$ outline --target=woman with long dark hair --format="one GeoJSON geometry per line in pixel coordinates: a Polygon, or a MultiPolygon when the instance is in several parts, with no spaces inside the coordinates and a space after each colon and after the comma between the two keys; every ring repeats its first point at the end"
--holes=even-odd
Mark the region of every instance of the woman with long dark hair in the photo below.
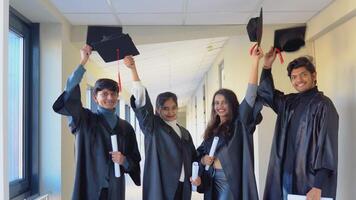
{"type": "Polygon", "coordinates": [[[191,183],[196,186],[200,184],[200,178],[191,181],[192,171],[192,162],[196,161],[196,150],[189,132],[177,123],[177,117],[178,107],[177,96],[171,92],[164,92],[159,94],[156,99],[156,107],[154,111],[147,91],[140,81],[133,57],[127,56],[124,60],[125,64],[131,71],[133,86],[131,101],[131,105],[139,122],[140,127],[145,137],[145,158],[143,184],[143,200],[191,200],[191,183]]]}
{"type": "Polygon", "coordinates": [[[212,104],[211,117],[204,134],[204,140],[198,149],[198,157],[202,166],[211,166],[202,171],[202,183],[198,190],[204,194],[204,199],[208,200],[212,199],[217,200],[253,200],[258,198],[253,166],[253,133],[256,125],[260,122],[262,118],[259,112],[263,106],[258,103],[255,104],[256,100],[258,72],[258,64],[263,55],[262,49],[256,45],[252,47],[252,54],[253,62],[250,74],[248,87],[245,98],[240,105],[234,92],[228,89],[221,89],[214,93],[212,104]],[[219,137],[214,156],[208,156],[215,137],[219,137]]]}

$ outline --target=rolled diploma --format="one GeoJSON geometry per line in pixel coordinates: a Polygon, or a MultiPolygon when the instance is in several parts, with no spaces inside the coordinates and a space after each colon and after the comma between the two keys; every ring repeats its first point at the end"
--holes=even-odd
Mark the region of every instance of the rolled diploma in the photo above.
{"type": "MultiPolygon", "coordinates": [[[[112,149],[113,152],[117,152],[118,151],[117,136],[115,135],[111,135],[111,139],[112,149]]],[[[118,163],[114,163],[114,165],[115,177],[119,177],[121,176],[120,169],[120,165],[118,163]]]]}
{"type": "MultiPolygon", "coordinates": [[[[213,142],[210,149],[209,156],[209,157],[213,157],[215,153],[216,147],[218,143],[219,139],[219,137],[214,137],[213,142]]],[[[207,170],[208,172],[210,165],[206,165],[205,168],[206,172],[207,170]]]]}
{"type": "MultiPolygon", "coordinates": [[[[192,165],[192,180],[194,181],[198,176],[199,166],[198,162],[193,162],[192,165]]],[[[197,186],[193,185],[192,186],[192,191],[197,191],[197,186]]]]}

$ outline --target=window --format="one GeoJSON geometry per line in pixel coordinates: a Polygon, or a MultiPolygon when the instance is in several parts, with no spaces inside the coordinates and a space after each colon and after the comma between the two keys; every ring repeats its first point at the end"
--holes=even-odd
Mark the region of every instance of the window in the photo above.
{"type": "Polygon", "coordinates": [[[125,120],[130,123],[130,109],[129,105],[126,105],[125,103],[125,120]]]}
{"type": "Polygon", "coordinates": [[[96,112],[97,110],[97,105],[94,99],[93,93],[93,89],[95,88],[91,87],[93,86],[87,85],[87,102],[88,110],[89,108],[92,112],[96,112]]]}
{"type": "Polygon", "coordinates": [[[9,47],[8,85],[8,100],[9,104],[8,114],[9,118],[8,123],[8,161],[10,194],[10,199],[22,199],[38,192],[38,116],[39,108],[38,104],[39,94],[39,25],[31,23],[10,7],[9,35],[8,40],[9,47]]]}
{"type": "Polygon", "coordinates": [[[219,88],[222,88],[223,86],[223,82],[225,78],[224,69],[224,61],[222,61],[219,65],[219,88]]]}
{"type": "Polygon", "coordinates": [[[120,116],[120,100],[118,100],[115,108],[115,112],[117,116],[120,116]]]}
{"type": "Polygon", "coordinates": [[[203,97],[202,101],[203,99],[203,124],[205,128],[207,126],[206,117],[207,119],[206,114],[207,116],[206,111],[206,106],[207,108],[206,99],[206,90],[205,83],[202,87],[203,97]]]}

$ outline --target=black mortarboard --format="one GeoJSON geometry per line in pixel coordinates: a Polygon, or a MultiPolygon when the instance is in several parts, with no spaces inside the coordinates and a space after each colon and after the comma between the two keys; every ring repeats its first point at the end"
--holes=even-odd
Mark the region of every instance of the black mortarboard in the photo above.
{"type": "Polygon", "coordinates": [[[93,48],[94,45],[99,42],[103,40],[106,40],[111,38],[116,37],[121,34],[122,34],[122,27],[118,26],[88,26],[87,34],[87,38],[86,43],[87,44],[93,48]]]}
{"type": "Polygon", "coordinates": [[[122,27],[93,26],[89,26],[87,36],[87,42],[93,49],[93,50],[97,51],[102,58],[106,62],[110,62],[123,59],[125,56],[130,55],[134,56],[139,54],[139,53],[133,42],[131,38],[128,34],[122,34],[122,27]]]}
{"type": "Polygon", "coordinates": [[[259,47],[262,37],[263,22],[262,7],[260,11],[260,15],[259,17],[251,18],[248,23],[246,27],[250,41],[253,42],[257,42],[259,47]]]}
{"type": "Polygon", "coordinates": [[[274,40],[274,48],[277,48],[279,51],[292,52],[299,50],[300,48],[301,47],[305,45],[305,39],[304,41],[305,36],[306,26],[301,26],[303,27],[296,27],[284,29],[277,30],[275,31],[274,40]]]}

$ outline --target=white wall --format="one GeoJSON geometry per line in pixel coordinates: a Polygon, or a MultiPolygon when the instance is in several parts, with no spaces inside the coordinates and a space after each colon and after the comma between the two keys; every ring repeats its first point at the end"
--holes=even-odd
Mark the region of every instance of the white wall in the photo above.
{"type": "Polygon", "coordinates": [[[356,168],[356,159],[354,155],[356,148],[355,144],[356,140],[356,122],[355,124],[356,115],[356,45],[356,17],[354,17],[319,38],[315,42],[315,55],[317,66],[317,73],[319,89],[325,92],[333,101],[339,114],[339,154],[338,164],[339,162],[338,186],[337,195],[338,199],[354,199],[356,195],[356,173],[354,172],[356,168]]]}
{"type": "Polygon", "coordinates": [[[8,164],[7,160],[8,156],[7,133],[7,88],[8,88],[7,84],[8,78],[7,80],[8,70],[7,68],[8,64],[8,41],[9,19],[9,0],[2,0],[0,3],[0,111],[1,109],[0,116],[0,199],[8,199],[9,197],[8,172],[7,167],[8,169],[8,164]]]}
{"type": "Polygon", "coordinates": [[[53,112],[52,106],[58,95],[62,90],[62,42],[61,37],[62,29],[61,24],[40,24],[40,48],[41,52],[40,71],[40,146],[40,193],[43,194],[49,193],[51,199],[61,199],[61,146],[62,148],[61,141],[62,130],[61,123],[61,117],[53,112]]]}

